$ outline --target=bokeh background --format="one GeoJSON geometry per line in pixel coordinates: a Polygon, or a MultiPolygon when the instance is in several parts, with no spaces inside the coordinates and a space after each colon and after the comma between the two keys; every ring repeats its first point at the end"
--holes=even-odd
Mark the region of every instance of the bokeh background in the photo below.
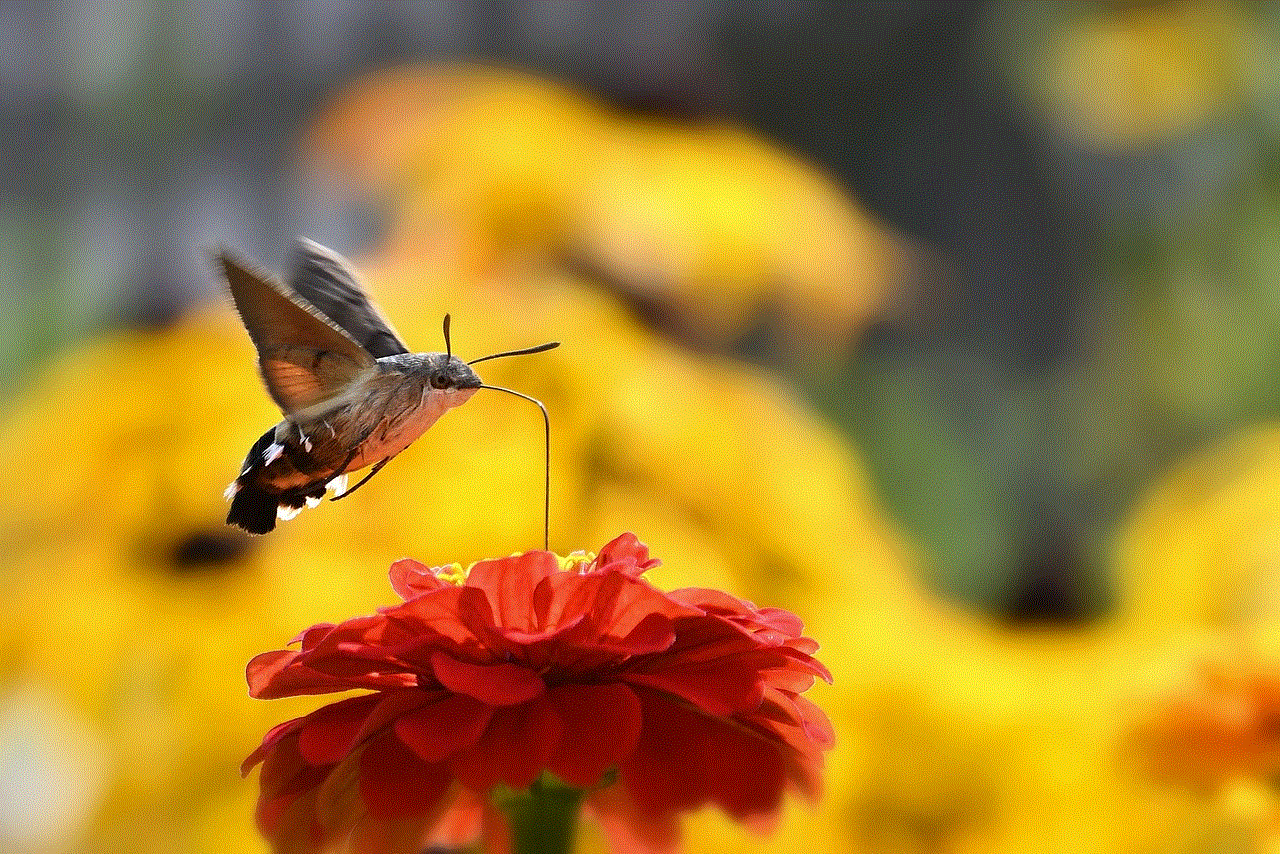
{"type": "Polygon", "coordinates": [[[257,382],[252,351],[208,265],[208,250],[224,244],[279,270],[296,233],[349,253],[410,345],[439,350],[439,318],[452,311],[455,349],[470,356],[557,339],[560,351],[492,365],[485,377],[542,397],[553,413],[552,547],[567,553],[632,529],[665,559],[664,585],[708,584],[798,612],[823,644],[837,683],[818,697],[838,727],[828,795],[819,806],[790,805],[777,833],[761,841],[708,815],[690,819],[690,849],[713,851],[1278,851],[1280,491],[1280,6],[1268,3],[563,2],[349,3],[84,2],[0,5],[0,440],[10,471],[0,513],[0,851],[261,851],[252,826],[253,785],[234,772],[266,727],[313,704],[255,703],[243,696],[242,664],[312,623],[343,618],[389,601],[384,570],[397,557],[463,562],[540,545],[540,426],[531,406],[478,398],[440,424],[351,501],[310,511],[259,541],[224,528],[221,492],[251,441],[279,417],[257,382]]]}

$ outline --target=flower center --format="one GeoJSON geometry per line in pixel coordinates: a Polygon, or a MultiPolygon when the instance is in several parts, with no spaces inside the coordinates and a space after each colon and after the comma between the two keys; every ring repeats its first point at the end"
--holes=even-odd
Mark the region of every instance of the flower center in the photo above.
{"type": "Polygon", "coordinates": [[[463,568],[459,562],[448,564],[430,569],[437,579],[455,586],[461,586],[465,583],[471,567],[463,568]]]}

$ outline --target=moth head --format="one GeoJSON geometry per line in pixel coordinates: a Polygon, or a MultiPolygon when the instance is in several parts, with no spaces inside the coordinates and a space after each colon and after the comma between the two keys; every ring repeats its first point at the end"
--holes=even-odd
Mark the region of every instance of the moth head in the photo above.
{"type": "Polygon", "coordinates": [[[448,354],[432,354],[426,366],[426,376],[428,384],[433,390],[450,391],[476,389],[482,386],[482,381],[471,367],[458,358],[448,354]]]}

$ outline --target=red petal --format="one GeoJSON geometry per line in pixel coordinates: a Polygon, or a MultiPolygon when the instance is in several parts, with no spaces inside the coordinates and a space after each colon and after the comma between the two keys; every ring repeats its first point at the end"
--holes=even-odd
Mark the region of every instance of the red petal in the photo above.
{"type": "Polygon", "coordinates": [[[668,650],[673,644],[677,637],[673,622],[666,614],[649,613],[628,633],[623,637],[602,636],[593,641],[590,646],[596,649],[606,649],[633,656],[651,654],[668,650]]]}
{"type": "Polygon", "coordinates": [[[505,643],[498,645],[503,649],[517,650],[516,649],[526,650],[531,647],[545,646],[548,641],[553,641],[574,627],[579,625],[586,620],[586,614],[581,614],[558,625],[531,632],[503,627],[495,627],[496,632],[505,643]]]}
{"type": "Polygon", "coordinates": [[[773,688],[786,690],[796,694],[803,693],[813,686],[815,679],[814,674],[786,668],[781,669],[770,669],[762,672],[764,681],[773,688]]]}
{"type": "Polygon", "coordinates": [[[482,838],[491,808],[486,799],[463,788],[457,788],[452,796],[444,813],[434,824],[424,841],[423,851],[456,850],[471,848],[482,838]]]}
{"type": "Polygon", "coordinates": [[[267,754],[285,737],[299,730],[305,722],[305,717],[299,717],[281,723],[269,730],[258,747],[243,761],[241,768],[242,776],[247,775],[252,768],[264,759],[267,754]]]}
{"type": "Polygon", "coordinates": [[[513,841],[510,829],[502,813],[484,797],[461,787],[456,787],[441,817],[437,819],[420,841],[419,850],[423,852],[439,852],[468,851],[477,854],[513,854],[513,841]]]}
{"type": "Polygon", "coordinates": [[[621,684],[564,685],[551,688],[546,698],[556,709],[564,727],[558,746],[550,758],[548,767],[558,777],[571,785],[586,788],[596,785],[604,773],[633,751],[639,738],[641,725],[641,703],[631,689],[621,684]]]}
{"type": "Polygon", "coordinates": [[[757,682],[745,682],[741,677],[716,669],[650,674],[626,674],[621,678],[633,685],[646,685],[689,702],[704,714],[716,717],[725,717],[750,711],[758,707],[764,692],[764,684],[757,682]]]}
{"type": "Polygon", "coordinates": [[[492,664],[478,664],[462,661],[442,652],[433,652],[430,657],[431,667],[437,680],[449,690],[472,697],[494,706],[509,706],[525,702],[544,693],[547,688],[541,677],[524,666],[507,662],[492,664]]]}
{"type": "Polygon", "coordinates": [[[463,784],[474,791],[484,793],[501,781],[516,789],[526,789],[547,765],[549,757],[555,752],[564,726],[555,710],[543,696],[523,705],[504,707],[496,710],[485,733],[473,749],[460,754],[453,763],[455,775],[463,784]]]}
{"type": "Polygon", "coordinates": [[[303,759],[314,765],[335,764],[354,748],[357,736],[368,714],[382,699],[376,693],[346,699],[326,706],[308,715],[298,737],[298,750],[303,759]]]}
{"type": "Polygon", "coordinates": [[[412,559],[402,559],[392,564],[389,573],[391,586],[402,599],[408,600],[420,595],[452,585],[442,581],[426,566],[420,562],[412,559]]]}
{"type": "Polygon", "coordinates": [[[434,809],[449,787],[451,780],[445,765],[431,765],[424,762],[397,738],[389,732],[370,741],[360,757],[359,790],[363,801],[371,816],[380,819],[395,819],[426,815],[434,809]]]}
{"type": "Polygon", "coordinates": [[[321,632],[308,632],[304,635],[302,657],[308,661],[326,654],[332,654],[343,645],[357,644],[362,646],[383,644],[388,630],[394,632],[397,627],[390,623],[380,613],[352,618],[321,632]]]}
{"type": "Polygon", "coordinates": [[[757,615],[762,623],[766,624],[776,630],[793,638],[798,638],[802,635],[804,626],[802,621],[794,614],[783,609],[768,607],[758,610],[757,615]]]}
{"type": "Polygon", "coordinates": [[[355,688],[373,688],[404,687],[416,683],[413,674],[405,672],[405,666],[388,657],[386,650],[369,642],[368,637],[380,637],[388,631],[389,620],[379,614],[352,619],[317,634],[309,630],[304,637],[302,651],[281,650],[264,653],[251,660],[246,670],[251,696],[268,699],[305,694],[327,693],[355,688]]]}
{"type": "Polygon", "coordinates": [[[418,597],[382,612],[385,617],[405,627],[410,637],[430,642],[437,637],[448,641],[458,648],[475,645],[478,632],[487,632],[494,624],[492,610],[484,591],[475,588],[450,586],[418,597]]]}
{"type": "Polygon", "coordinates": [[[597,629],[602,637],[620,640],[632,634],[645,619],[652,620],[654,615],[660,615],[672,620],[702,616],[699,612],[671,599],[642,580],[619,574],[597,575],[598,585],[589,612],[596,621],[597,629]]]}
{"type": "Polygon", "coordinates": [[[532,602],[535,621],[543,630],[553,630],[571,623],[581,623],[592,599],[591,593],[579,593],[584,588],[595,591],[597,582],[589,581],[591,577],[569,572],[548,576],[535,589],[532,602]]]}
{"type": "MultiPolygon", "coordinates": [[[[271,797],[261,796],[256,806],[256,819],[260,832],[271,840],[275,848],[282,851],[308,850],[292,840],[297,839],[310,841],[313,821],[310,806],[310,791],[299,794],[295,792],[271,797]]],[[[323,770],[312,768],[312,773],[323,777],[323,770]]]]}
{"type": "Polygon", "coordinates": [[[675,665],[651,673],[629,672],[619,676],[629,684],[650,686],[690,702],[704,713],[716,717],[725,717],[756,708],[764,695],[764,685],[758,670],[749,664],[730,660],[686,667],[675,665]]]}
{"type": "Polygon", "coordinates": [[[822,712],[806,700],[786,696],[779,693],[767,698],[757,713],[737,719],[745,726],[778,745],[790,779],[800,791],[816,802],[821,792],[822,753],[834,744],[834,735],[828,721],[822,712]]]}
{"type": "Polygon", "coordinates": [[[322,783],[329,772],[330,768],[308,765],[297,752],[296,738],[287,738],[278,739],[264,757],[259,782],[260,794],[257,809],[259,824],[264,833],[273,833],[282,828],[282,817],[296,802],[308,800],[313,790],[322,783]]]}
{"type": "Polygon", "coordinates": [[[349,854],[407,854],[411,852],[422,852],[427,850],[423,844],[428,820],[426,816],[415,815],[409,818],[392,820],[365,815],[359,818],[348,832],[333,840],[325,847],[312,845],[293,852],[281,852],[281,854],[316,854],[334,852],[349,854]]]}
{"type": "Polygon", "coordinates": [[[829,749],[835,745],[834,730],[830,721],[821,708],[803,696],[791,695],[788,698],[793,705],[800,723],[805,732],[816,745],[823,750],[829,749]]]}
{"type": "Polygon", "coordinates": [[[712,718],[648,691],[640,695],[644,710],[643,731],[635,753],[620,764],[620,776],[640,808],[650,815],[658,816],[694,808],[710,801],[718,804],[737,819],[769,812],[779,805],[787,775],[779,746],[734,724],[712,718]]]}
{"type": "Polygon", "coordinates": [[[380,702],[368,715],[356,739],[357,743],[363,742],[379,732],[391,726],[401,717],[439,700],[444,695],[442,691],[407,690],[382,692],[374,696],[380,697],[380,702]]]}
{"type": "Polygon", "coordinates": [[[681,602],[698,608],[706,612],[721,615],[736,615],[746,617],[754,616],[756,609],[752,604],[719,590],[707,588],[683,588],[668,592],[668,596],[681,602]]]}
{"type": "Polygon", "coordinates": [[[555,555],[544,551],[531,551],[521,555],[495,560],[482,561],[473,566],[468,575],[467,586],[484,590],[491,604],[494,622],[499,626],[525,631],[535,631],[542,628],[534,624],[533,591],[542,579],[557,572],[560,566],[555,555]]]}
{"type": "Polygon", "coordinates": [[[595,564],[596,571],[606,571],[621,572],[634,576],[639,576],[645,571],[660,564],[659,560],[650,558],[647,546],[640,542],[634,534],[628,532],[621,534],[608,543],[598,552],[595,564]]]}
{"type": "MultiPolygon", "coordinates": [[[[418,679],[414,674],[405,672],[354,672],[350,674],[336,674],[323,672],[303,666],[297,662],[285,666],[263,678],[250,675],[250,695],[258,699],[275,699],[285,697],[330,693],[361,688],[379,690],[413,687],[418,679]]],[[[366,660],[360,662],[346,661],[346,669],[367,671],[377,666],[379,662],[366,660]]],[[[251,667],[260,659],[274,653],[264,653],[250,662],[251,667]]]]}
{"type": "MultiPolygon", "coordinates": [[[[764,646],[783,646],[805,656],[817,652],[818,644],[810,638],[801,637],[803,623],[793,614],[782,609],[768,608],[757,609],[750,603],[733,597],[720,591],[698,588],[686,588],[668,594],[675,600],[702,609],[706,614],[717,617],[736,627],[764,646]]],[[[823,677],[830,681],[829,674],[823,677]]],[[[826,671],[818,665],[819,670],[826,671]]]]}
{"type": "Polygon", "coordinates": [[[299,644],[302,651],[307,651],[317,645],[328,633],[331,629],[335,628],[335,624],[325,624],[314,625],[304,630],[297,635],[290,641],[289,645],[299,644]]]}
{"type": "Polygon", "coordinates": [[[712,661],[728,656],[763,650],[771,651],[781,661],[785,654],[777,651],[783,648],[764,643],[729,620],[718,616],[700,615],[696,617],[676,620],[677,639],[671,651],[685,661],[712,661]]]}
{"type": "Polygon", "coordinates": [[[290,665],[300,652],[292,650],[275,650],[262,653],[252,658],[246,667],[246,679],[248,683],[250,696],[256,698],[263,698],[263,694],[280,672],[290,665]]]}
{"type": "Polygon", "coordinates": [[[582,638],[592,641],[602,637],[619,642],[632,633],[647,618],[651,627],[656,614],[671,619],[682,617],[702,617],[700,611],[673,601],[644,581],[616,573],[580,575],[563,573],[548,578],[538,589],[534,603],[544,626],[560,625],[586,613],[589,618],[582,631],[582,638]]]}
{"type": "Polygon", "coordinates": [[[394,726],[397,736],[424,761],[431,763],[440,762],[462,749],[472,747],[484,732],[493,714],[493,709],[477,700],[460,694],[454,694],[399,718],[394,726]]]}

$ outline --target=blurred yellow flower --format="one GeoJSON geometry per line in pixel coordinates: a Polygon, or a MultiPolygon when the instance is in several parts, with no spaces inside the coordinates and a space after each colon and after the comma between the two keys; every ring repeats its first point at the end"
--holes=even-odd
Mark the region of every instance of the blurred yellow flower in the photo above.
{"type": "Polygon", "coordinates": [[[1270,632],[1280,617],[1280,427],[1267,427],[1247,432],[1191,457],[1158,483],[1125,525],[1118,540],[1116,577],[1122,602],[1117,616],[1123,627],[1137,635],[1155,638],[1174,637],[1188,631],[1213,630],[1270,632]]]}
{"type": "Polygon", "coordinates": [[[663,327],[703,346],[723,349],[768,323],[778,325],[780,355],[819,361],[846,347],[879,307],[901,273],[903,249],[888,232],[841,192],[829,176],[738,126],[717,122],[684,123],[626,115],[557,84],[512,71],[473,66],[405,67],[364,79],[345,91],[316,123],[306,145],[314,162],[361,193],[376,188],[388,196],[394,209],[391,253],[445,257],[465,269],[481,273],[518,262],[579,266],[636,301],[663,327]]]}
{"type": "Polygon", "coordinates": [[[1049,39],[1043,63],[1029,70],[1038,78],[1047,115],[1077,141],[1104,150],[1124,150],[1170,140],[1230,117],[1267,82],[1264,54],[1259,48],[1263,36],[1248,5],[1212,2],[1120,3],[1074,6],[1049,39]]]}

